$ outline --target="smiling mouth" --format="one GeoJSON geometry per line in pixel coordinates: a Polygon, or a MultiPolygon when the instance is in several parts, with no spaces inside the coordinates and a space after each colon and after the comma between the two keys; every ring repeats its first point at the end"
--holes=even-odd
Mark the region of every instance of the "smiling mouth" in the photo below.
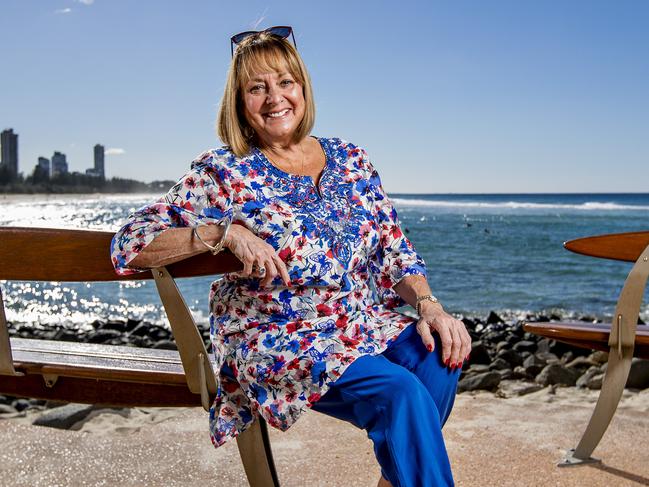
{"type": "Polygon", "coordinates": [[[280,118],[287,114],[290,110],[291,109],[287,108],[280,111],[274,112],[269,112],[265,114],[266,117],[271,118],[280,118]]]}

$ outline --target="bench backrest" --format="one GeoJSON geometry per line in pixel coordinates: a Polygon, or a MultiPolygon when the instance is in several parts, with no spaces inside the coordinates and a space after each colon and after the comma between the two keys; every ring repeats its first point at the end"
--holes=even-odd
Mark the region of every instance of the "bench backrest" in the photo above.
{"type": "MultiPolygon", "coordinates": [[[[154,279],[176,341],[189,389],[194,393],[200,393],[204,408],[209,409],[210,397],[216,393],[217,383],[201,336],[190,312],[173,278],[213,275],[240,270],[243,266],[230,252],[224,252],[216,256],[204,253],[167,266],[125,276],[117,276],[110,259],[110,244],[114,233],[101,231],[11,227],[0,227],[0,279],[11,280],[84,282],[154,279]]],[[[22,375],[14,370],[2,295],[0,291],[0,374],[22,375]]]]}
{"type": "MultiPolygon", "coordinates": [[[[0,279],[7,280],[52,281],[76,281],[81,282],[153,279],[151,271],[124,276],[117,276],[110,259],[110,243],[114,233],[105,231],[12,227],[0,227],[0,279]]],[[[200,254],[177,263],[166,266],[170,274],[175,278],[212,275],[235,271],[242,268],[241,263],[230,253],[226,251],[215,257],[208,253],[200,254]]]]}

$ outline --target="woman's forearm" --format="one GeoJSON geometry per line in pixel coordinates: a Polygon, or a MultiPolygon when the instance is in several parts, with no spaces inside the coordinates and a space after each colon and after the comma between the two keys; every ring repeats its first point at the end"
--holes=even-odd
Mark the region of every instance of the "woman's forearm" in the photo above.
{"type": "MultiPolygon", "coordinates": [[[[393,288],[398,295],[411,306],[416,309],[416,303],[417,297],[432,293],[425,277],[421,275],[409,275],[398,282],[393,288]]],[[[424,301],[421,306],[422,310],[426,309],[432,311],[443,311],[443,308],[440,303],[433,303],[429,301],[424,301]]]]}
{"type": "MultiPolygon", "coordinates": [[[[167,265],[207,251],[207,247],[194,236],[192,228],[171,228],[164,231],[145,247],[140,252],[128,265],[129,267],[150,268],[167,265]]],[[[202,239],[210,245],[215,245],[222,238],[224,227],[219,225],[205,225],[197,227],[197,231],[202,239]]]]}

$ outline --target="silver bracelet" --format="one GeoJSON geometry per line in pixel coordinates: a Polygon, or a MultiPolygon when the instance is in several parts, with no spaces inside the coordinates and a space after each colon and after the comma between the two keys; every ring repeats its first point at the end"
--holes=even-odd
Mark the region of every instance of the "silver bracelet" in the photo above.
{"type": "Polygon", "coordinates": [[[196,237],[204,246],[208,248],[212,255],[215,255],[222,251],[231,223],[231,220],[228,218],[224,218],[217,223],[217,225],[221,225],[221,221],[225,220],[225,226],[223,234],[221,238],[217,244],[213,246],[209,244],[202,239],[198,233],[197,228],[199,227],[193,227],[193,233],[196,237]]]}

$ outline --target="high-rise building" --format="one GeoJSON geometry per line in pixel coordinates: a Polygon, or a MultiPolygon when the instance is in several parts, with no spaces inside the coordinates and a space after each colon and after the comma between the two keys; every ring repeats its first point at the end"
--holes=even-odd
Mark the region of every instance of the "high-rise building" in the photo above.
{"type": "Polygon", "coordinates": [[[45,175],[46,173],[49,178],[50,172],[50,160],[44,157],[39,157],[38,160],[38,168],[39,166],[45,175]]]}
{"type": "Polygon", "coordinates": [[[54,177],[58,175],[64,174],[68,174],[68,164],[66,160],[66,155],[60,152],[56,151],[53,155],[51,159],[51,176],[54,177]]]}
{"type": "Polygon", "coordinates": [[[14,134],[13,129],[6,129],[0,134],[1,152],[1,164],[7,166],[14,174],[18,174],[18,134],[14,134]]]}
{"type": "Polygon", "coordinates": [[[105,178],[105,172],[104,159],[105,153],[104,146],[97,143],[94,147],[94,172],[98,177],[105,178]]]}

